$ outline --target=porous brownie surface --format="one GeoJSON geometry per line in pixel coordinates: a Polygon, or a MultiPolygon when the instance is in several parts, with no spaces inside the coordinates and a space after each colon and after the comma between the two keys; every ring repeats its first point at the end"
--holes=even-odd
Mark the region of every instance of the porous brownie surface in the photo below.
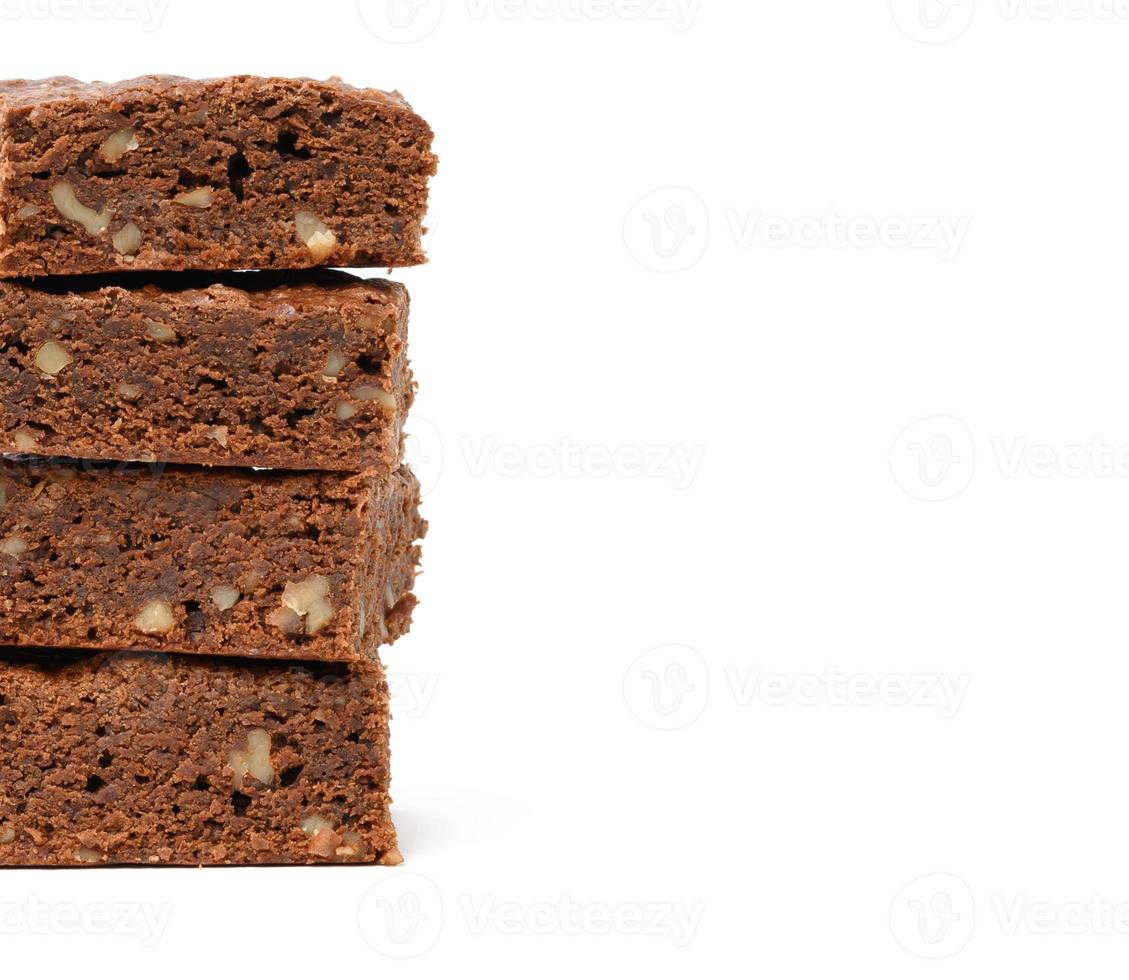
{"type": "Polygon", "coordinates": [[[126,649],[327,661],[352,660],[406,632],[416,599],[411,593],[426,525],[418,515],[419,484],[406,468],[391,475],[197,469],[162,465],[77,463],[32,459],[0,463],[0,646],[126,649]]]}
{"type": "Polygon", "coordinates": [[[425,260],[420,242],[427,203],[427,179],[435,170],[431,130],[398,94],[352,87],[340,82],[241,76],[207,80],[150,75],[121,83],[83,83],[71,78],[0,81],[0,274],[23,276],[145,270],[295,269],[321,265],[379,267],[412,266],[425,260]]]}
{"type": "Polygon", "coordinates": [[[107,460],[155,460],[174,463],[356,471],[375,467],[389,473],[400,464],[403,422],[415,394],[406,354],[408,297],[402,285],[323,271],[292,276],[246,273],[223,276],[189,273],[117,278],[114,283],[83,277],[0,282],[0,451],[107,460]]]}
{"type": "Polygon", "coordinates": [[[378,664],[296,665],[131,652],[78,656],[29,651],[0,656],[0,865],[356,863],[401,861],[389,812],[388,692],[378,664]]]}

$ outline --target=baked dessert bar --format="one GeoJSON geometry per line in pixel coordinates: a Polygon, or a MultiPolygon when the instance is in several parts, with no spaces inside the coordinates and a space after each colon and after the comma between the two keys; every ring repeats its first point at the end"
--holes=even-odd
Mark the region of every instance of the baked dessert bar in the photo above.
{"type": "Polygon", "coordinates": [[[199,81],[169,76],[148,76],[118,83],[84,83],[68,77],[0,82],[0,276],[27,276],[144,270],[294,269],[315,266],[407,267],[425,261],[420,242],[427,204],[427,179],[435,170],[431,129],[397,93],[353,88],[336,79],[322,81],[241,76],[199,81]]]}
{"type": "Polygon", "coordinates": [[[403,422],[415,394],[406,354],[408,297],[403,286],[326,270],[294,276],[248,273],[219,276],[186,273],[115,279],[80,277],[0,282],[0,451],[107,460],[159,460],[163,462],[271,468],[358,471],[373,467],[390,473],[400,464],[403,422]]]}
{"type": "Polygon", "coordinates": [[[117,649],[324,661],[355,661],[407,631],[416,599],[411,593],[426,525],[418,514],[419,484],[406,467],[391,475],[203,469],[117,464],[5,459],[0,467],[0,646],[117,649]]]}
{"type": "Polygon", "coordinates": [[[55,650],[0,654],[0,865],[209,864],[401,863],[389,810],[388,693],[378,663],[302,665],[131,652],[85,655],[55,650]]]}

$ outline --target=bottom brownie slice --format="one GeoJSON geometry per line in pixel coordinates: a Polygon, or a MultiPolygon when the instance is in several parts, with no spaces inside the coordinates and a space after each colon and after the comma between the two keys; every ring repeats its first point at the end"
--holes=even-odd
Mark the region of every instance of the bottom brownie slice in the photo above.
{"type": "Polygon", "coordinates": [[[87,654],[0,650],[0,866],[131,864],[201,865],[401,862],[389,809],[388,691],[379,663],[297,664],[131,652],[87,654]]]}

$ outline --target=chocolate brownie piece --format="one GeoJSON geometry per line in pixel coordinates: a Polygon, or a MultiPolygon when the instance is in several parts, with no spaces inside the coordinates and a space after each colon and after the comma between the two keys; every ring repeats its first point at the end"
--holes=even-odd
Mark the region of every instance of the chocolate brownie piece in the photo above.
{"type": "Polygon", "coordinates": [[[397,93],[354,88],[341,82],[240,76],[202,81],[168,76],[148,76],[124,82],[87,84],[65,77],[0,82],[0,274],[29,276],[140,269],[153,270],[292,269],[316,266],[410,266],[426,261],[420,243],[427,203],[427,178],[435,171],[431,129],[397,93]]]}
{"type": "Polygon", "coordinates": [[[207,469],[6,459],[0,467],[0,646],[124,649],[323,661],[355,660],[406,631],[416,599],[411,593],[420,552],[416,542],[427,530],[418,513],[419,483],[406,468],[389,475],[207,469]]]}
{"type": "Polygon", "coordinates": [[[132,652],[88,655],[23,651],[0,655],[0,865],[209,864],[401,863],[389,807],[388,693],[379,664],[297,665],[132,652]]]}
{"type": "Polygon", "coordinates": [[[156,460],[175,463],[357,471],[374,467],[390,473],[400,463],[403,421],[415,394],[406,356],[408,297],[403,286],[324,271],[293,276],[246,273],[216,277],[190,273],[158,275],[155,279],[128,277],[115,284],[83,277],[0,282],[0,451],[107,460],[156,460]]]}

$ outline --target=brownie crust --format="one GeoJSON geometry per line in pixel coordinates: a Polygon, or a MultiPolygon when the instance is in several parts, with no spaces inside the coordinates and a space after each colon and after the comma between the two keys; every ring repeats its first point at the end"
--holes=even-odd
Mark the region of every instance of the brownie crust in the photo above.
{"type": "Polygon", "coordinates": [[[293,275],[243,273],[224,276],[193,274],[116,278],[113,284],[87,277],[0,282],[0,452],[108,460],[132,460],[269,468],[393,472],[400,463],[403,423],[415,394],[407,357],[408,292],[398,284],[325,271],[293,275]]]}
{"type": "Polygon", "coordinates": [[[320,661],[350,661],[375,656],[375,648],[407,631],[416,601],[412,591],[426,523],[418,516],[419,484],[406,467],[387,477],[372,472],[346,476],[330,473],[276,472],[6,459],[0,467],[0,647],[119,649],[320,661]]]}
{"type": "Polygon", "coordinates": [[[0,275],[27,276],[145,270],[295,269],[326,265],[341,267],[399,267],[425,262],[421,241],[427,205],[427,180],[436,167],[430,128],[397,93],[354,88],[341,82],[242,76],[205,80],[153,75],[118,83],[83,83],[68,77],[0,82],[0,275]]]}
{"type": "Polygon", "coordinates": [[[389,808],[388,692],[378,664],[301,665],[140,653],[56,654],[28,652],[0,655],[0,866],[92,866],[110,864],[213,865],[401,862],[389,808]]]}

